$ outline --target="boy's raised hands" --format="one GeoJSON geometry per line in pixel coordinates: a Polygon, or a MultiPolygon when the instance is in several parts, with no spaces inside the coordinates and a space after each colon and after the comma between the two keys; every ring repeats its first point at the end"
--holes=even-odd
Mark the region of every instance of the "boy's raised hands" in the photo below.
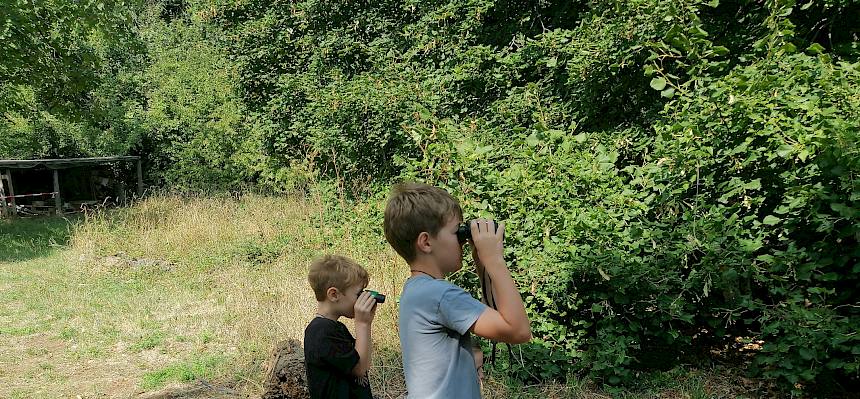
{"type": "Polygon", "coordinates": [[[504,223],[500,222],[494,230],[495,221],[487,219],[475,219],[470,222],[473,248],[473,256],[476,262],[476,266],[480,270],[487,266],[493,267],[504,266],[503,249],[504,223]]]}
{"type": "Polygon", "coordinates": [[[371,366],[370,359],[372,351],[371,338],[371,324],[375,315],[377,303],[372,294],[367,291],[363,291],[359,296],[354,305],[354,315],[356,334],[355,348],[359,356],[359,361],[354,367],[352,371],[353,375],[360,377],[365,377],[371,366]]]}
{"type": "Polygon", "coordinates": [[[355,323],[357,324],[364,323],[368,324],[372,323],[375,313],[377,303],[371,292],[364,291],[359,296],[354,305],[355,323]]]}
{"type": "Polygon", "coordinates": [[[509,343],[522,343],[528,341],[531,337],[529,322],[519,293],[504,261],[503,250],[504,223],[499,223],[498,228],[494,230],[494,221],[486,219],[475,219],[470,224],[473,248],[473,256],[483,285],[485,274],[489,276],[492,282],[491,287],[487,287],[486,294],[491,296],[496,308],[489,308],[482,313],[470,330],[477,335],[494,340],[509,343]]]}

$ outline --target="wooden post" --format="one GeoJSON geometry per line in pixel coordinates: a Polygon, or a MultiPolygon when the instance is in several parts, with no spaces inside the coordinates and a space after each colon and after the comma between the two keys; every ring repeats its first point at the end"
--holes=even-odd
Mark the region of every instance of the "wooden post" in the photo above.
{"type": "Polygon", "coordinates": [[[123,180],[119,180],[116,184],[116,191],[117,205],[122,206],[126,205],[126,184],[123,180]]]}
{"type": "Polygon", "coordinates": [[[4,218],[7,214],[5,194],[4,185],[3,181],[5,177],[5,173],[0,173],[0,216],[4,216],[4,218]]]}
{"type": "Polygon", "coordinates": [[[7,180],[9,187],[9,196],[12,197],[10,202],[12,209],[12,216],[18,216],[16,202],[15,197],[14,199],[15,194],[11,169],[7,169],[7,180]]]}
{"type": "Polygon", "coordinates": [[[137,183],[137,195],[138,197],[142,197],[143,193],[143,189],[142,168],[142,162],[139,158],[136,163],[137,183]]]}
{"type": "Polygon", "coordinates": [[[55,207],[55,211],[57,215],[62,215],[62,202],[60,194],[60,190],[58,173],[58,169],[53,169],[53,179],[54,193],[55,207]]]}
{"type": "Polygon", "coordinates": [[[88,180],[90,192],[90,197],[93,201],[97,200],[95,184],[95,171],[91,169],[92,170],[89,170],[88,180]]]}

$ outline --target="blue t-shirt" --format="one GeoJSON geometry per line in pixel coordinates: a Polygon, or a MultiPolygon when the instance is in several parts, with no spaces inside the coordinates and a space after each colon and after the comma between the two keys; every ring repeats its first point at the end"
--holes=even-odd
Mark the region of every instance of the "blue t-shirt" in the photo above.
{"type": "Polygon", "coordinates": [[[399,330],[408,397],[417,399],[480,398],[480,389],[470,342],[469,330],[487,307],[461,288],[444,280],[437,280],[427,276],[416,276],[408,279],[401,294],[399,312],[399,330]]]}

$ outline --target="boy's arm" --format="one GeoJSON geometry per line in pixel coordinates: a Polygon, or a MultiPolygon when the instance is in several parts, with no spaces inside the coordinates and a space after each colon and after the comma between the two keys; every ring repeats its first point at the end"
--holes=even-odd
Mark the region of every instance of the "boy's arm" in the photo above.
{"type": "Polygon", "coordinates": [[[356,334],[355,349],[359,356],[359,361],[352,370],[352,374],[356,376],[363,377],[369,371],[371,364],[372,345],[371,338],[371,326],[374,315],[375,315],[376,301],[369,292],[363,292],[359,297],[354,306],[355,314],[355,324],[356,334]]]}
{"type": "Polygon", "coordinates": [[[529,321],[526,315],[523,302],[512,278],[504,262],[502,240],[504,229],[504,223],[500,223],[498,230],[494,232],[489,232],[492,221],[476,220],[471,225],[473,244],[478,256],[476,260],[483,269],[484,273],[488,274],[492,282],[492,294],[497,309],[488,308],[479,317],[470,330],[477,335],[494,340],[514,344],[528,342],[531,338],[529,321]]]}

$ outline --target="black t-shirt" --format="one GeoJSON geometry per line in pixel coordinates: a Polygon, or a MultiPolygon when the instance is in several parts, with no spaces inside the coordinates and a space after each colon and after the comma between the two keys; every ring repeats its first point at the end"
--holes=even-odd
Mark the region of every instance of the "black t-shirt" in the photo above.
{"type": "Polygon", "coordinates": [[[316,317],[309,324],[305,331],[304,342],[305,363],[310,395],[313,399],[327,399],[331,398],[344,399],[358,398],[363,399],[372,399],[369,381],[366,375],[360,378],[352,375],[351,370],[359,363],[359,355],[355,349],[355,340],[343,323],[322,317],[316,317]]]}

